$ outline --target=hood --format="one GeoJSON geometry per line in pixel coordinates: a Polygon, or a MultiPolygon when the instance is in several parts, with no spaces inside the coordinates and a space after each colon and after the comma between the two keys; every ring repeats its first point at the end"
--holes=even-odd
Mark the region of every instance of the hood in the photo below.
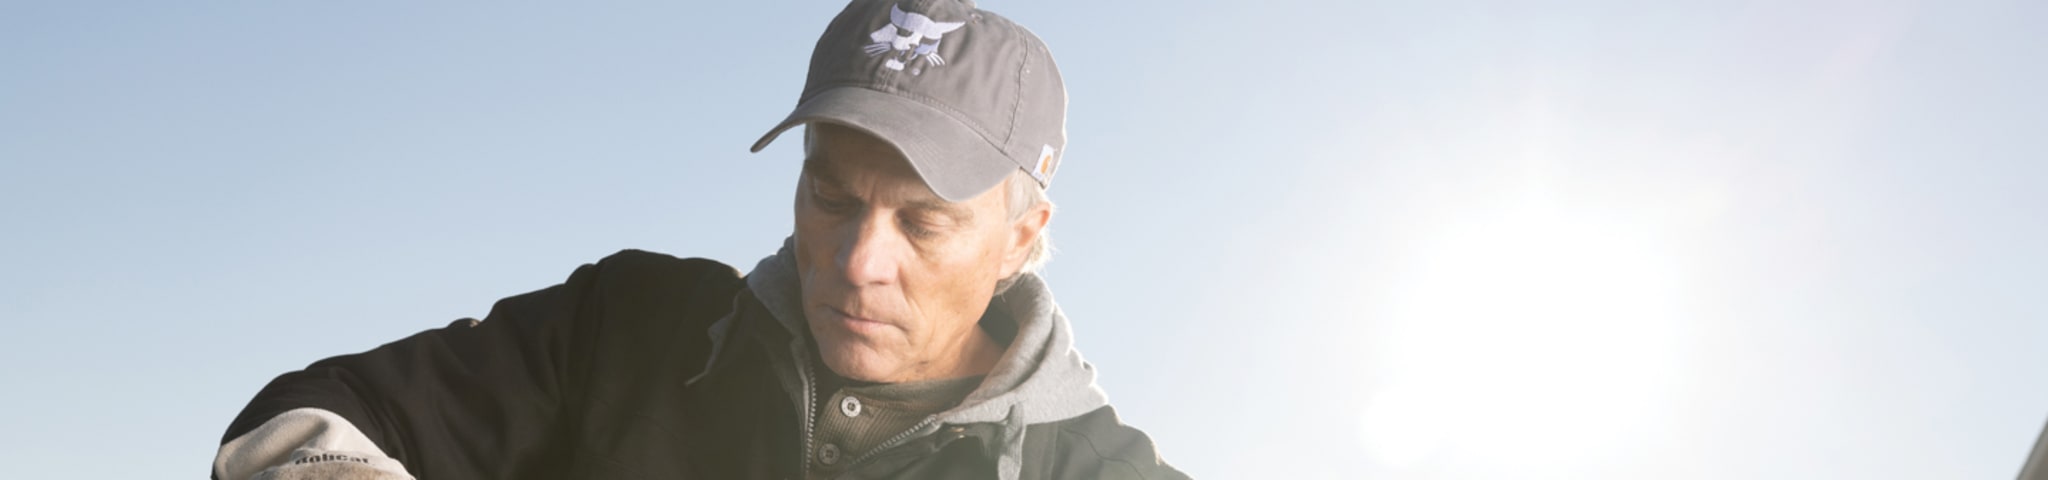
{"type": "MultiPolygon", "coordinates": [[[[957,406],[936,415],[937,419],[914,436],[923,436],[936,432],[942,424],[990,423],[998,426],[1002,441],[988,442],[1003,479],[1014,479],[1020,472],[1024,431],[1027,425],[1054,422],[1081,416],[1108,404],[1105,392],[1095,382],[1095,370],[1073,346],[1072,328],[1041,277],[1032,273],[1023,273],[1007,289],[990,300],[988,319],[1013,322],[1016,334],[984,381],[957,406]]],[[[749,288],[773,316],[777,325],[793,339],[789,352],[808,357],[810,334],[803,312],[792,238],[774,255],[764,258],[746,278],[749,288]]],[[[809,360],[801,357],[782,365],[795,365],[809,360]]],[[[714,332],[714,340],[726,336],[714,332]]],[[[722,324],[714,330],[731,328],[722,324]]]]}

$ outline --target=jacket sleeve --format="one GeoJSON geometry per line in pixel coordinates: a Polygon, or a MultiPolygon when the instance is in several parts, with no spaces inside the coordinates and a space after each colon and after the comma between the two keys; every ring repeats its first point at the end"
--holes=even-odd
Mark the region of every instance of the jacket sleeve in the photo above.
{"type": "Polygon", "coordinates": [[[1032,426],[1043,430],[1025,434],[1024,454],[1026,458],[1039,458],[1040,462],[1027,462],[1023,477],[1052,479],[1083,478],[1111,480],[1187,480],[1189,476],[1168,464],[1159,454],[1148,435],[1136,428],[1122,423],[1116,415],[1113,407],[1104,406],[1088,414],[1064,421],[1032,426]],[[1042,471],[1031,467],[1044,465],[1042,471]]]}
{"type": "Polygon", "coordinates": [[[264,387],[232,423],[222,440],[224,444],[258,428],[271,418],[296,409],[313,408],[333,412],[357,428],[383,451],[418,478],[496,478],[518,473],[546,472],[555,461],[553,445],[568,436],[562,418],[566,406],[574,403],[594,332],[602,328],[598,311],[603,269],[642,270],[618,264],[658,255],[629,250],[576,270],[565,283],[498,301],[484,321],[462,320],[443,328],[425,331],[362,353],[326,358],[298,371],[283,374],[264,387]]]}

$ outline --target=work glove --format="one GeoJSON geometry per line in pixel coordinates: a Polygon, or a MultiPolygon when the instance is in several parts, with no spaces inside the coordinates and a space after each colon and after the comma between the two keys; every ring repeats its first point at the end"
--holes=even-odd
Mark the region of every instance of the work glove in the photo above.
{"type": "Polygon", "coordinates": [[[311,448],[300,448],[293,451],[288,462],[258,472],[249,480],[414,480],[396,460],[382,456],[352,452],[323,450],[311,448]]]}

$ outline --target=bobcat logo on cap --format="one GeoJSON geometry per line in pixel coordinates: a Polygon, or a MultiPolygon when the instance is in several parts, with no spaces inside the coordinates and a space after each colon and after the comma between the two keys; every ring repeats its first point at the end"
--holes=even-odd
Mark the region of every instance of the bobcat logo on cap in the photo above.
{"type": "Polygon", "coordinates": [[[888,55],[882,67],[890,70],[903,71],[907,65],[912,75],[920,75],[925,65],[936,66],[944,65],[945,61],[937,52],[942,35],[962,27],[967,22],[938,22],[925,15],[901,10],[900,5],[891,7],[890,24],[871,33],[869,38],[875,42],[864,47],[864,51],[870,56],[888,55]],[[925,63],[912,65],[921,59],[925,63]]]}

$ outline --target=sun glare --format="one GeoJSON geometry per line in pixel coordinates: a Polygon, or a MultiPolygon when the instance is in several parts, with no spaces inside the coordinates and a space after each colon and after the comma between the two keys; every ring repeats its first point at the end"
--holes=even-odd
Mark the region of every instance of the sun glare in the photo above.
{"type": "Polygon", "coordinates": [[[1387,310],[1372,321],[1371,358],[1375,383],[1367,393],[1362,422],[1368,455],[1383,468],[1439,478],[1516,478],[1576,471],[1598,458],[1613,459],[1644,434],[1642,427],[1672,395],[1677,317],[1681,314],[1677,264],[1648,228],[1536,198],[1491,211],[1460,212],[1459,219],[1414,238],[1417,249],[1398,270],[1387,310]]]}

